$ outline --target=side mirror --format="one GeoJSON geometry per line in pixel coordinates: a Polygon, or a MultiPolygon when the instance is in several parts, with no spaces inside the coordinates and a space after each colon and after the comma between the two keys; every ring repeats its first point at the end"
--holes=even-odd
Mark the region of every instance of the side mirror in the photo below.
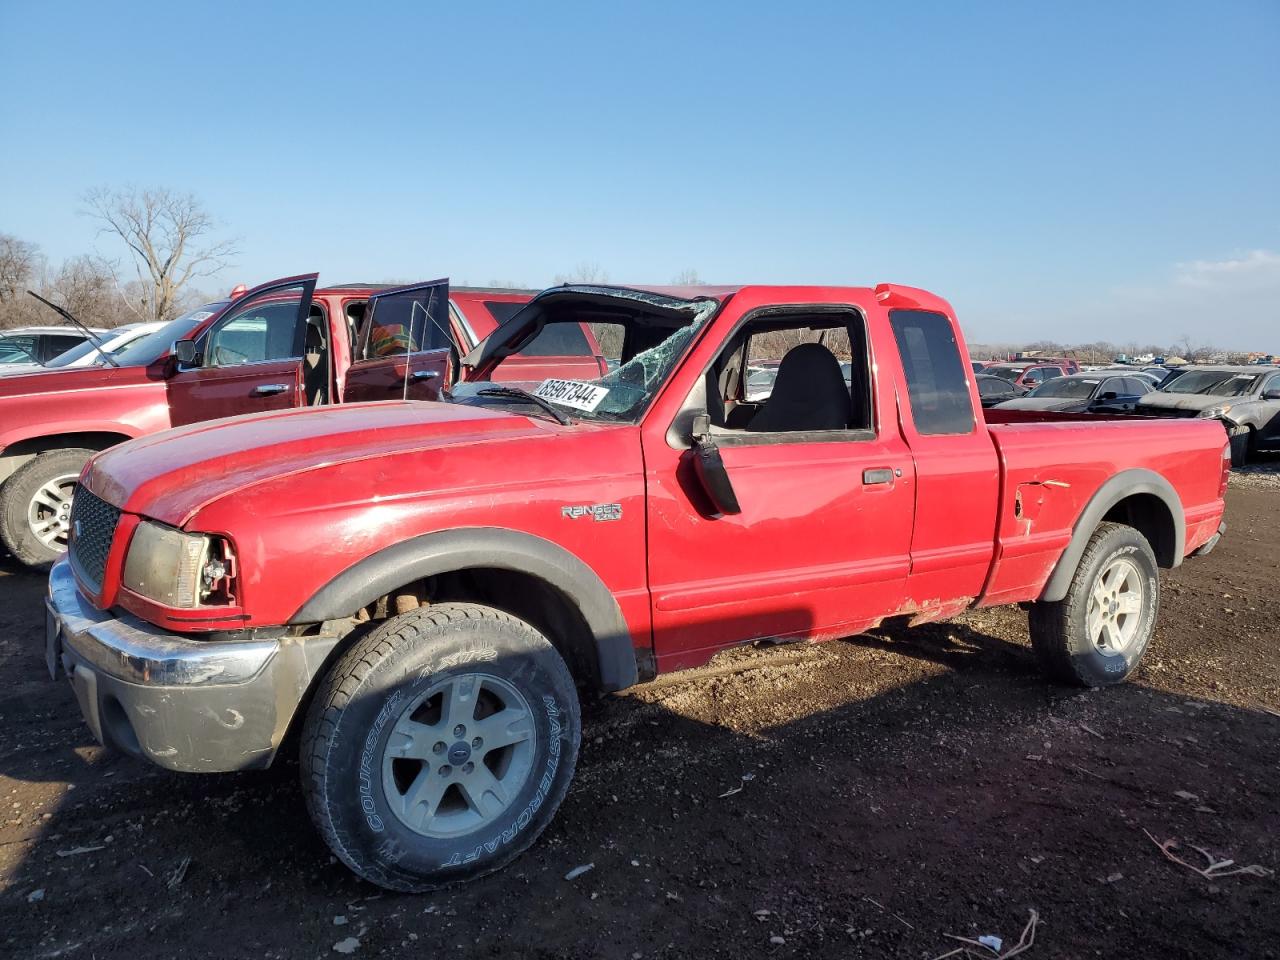
{"type": "Polygon", "coordinates": [[[188,339],[176,341],[172,347],[172,352],[174,357],[181,366],[187,367],[196,365],[198,353],[197,353],[195,341],[188,339]]]}
{"type": "Polygon", "coordinates": [[[1263,399],[1273,401],[1280,400],[1280,388],[1271,388],[1263,392],[1263,399]]]}
{"type": "Polygon", "coordinates": [[[692,428],[695,471],[704,490],[719,512],[727,515],[740,513],[741,509],[718,448],[710,432],[709,418],[705,413],[695,417],[692,428]]]}

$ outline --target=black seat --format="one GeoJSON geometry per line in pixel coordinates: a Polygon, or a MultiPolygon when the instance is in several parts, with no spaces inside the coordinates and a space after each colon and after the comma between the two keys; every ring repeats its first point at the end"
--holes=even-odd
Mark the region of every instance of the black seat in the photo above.
{"type": "Polygon", "coordinates": [[[771,394],[764,406],[752,419],[746,429],[753,432],[785,432],[844,429],[848,427],[851,415],[850,390],[844,379],[839,362],[829,349],[819,343],[805,343],[792,348],[781,361],[771,394]]]}

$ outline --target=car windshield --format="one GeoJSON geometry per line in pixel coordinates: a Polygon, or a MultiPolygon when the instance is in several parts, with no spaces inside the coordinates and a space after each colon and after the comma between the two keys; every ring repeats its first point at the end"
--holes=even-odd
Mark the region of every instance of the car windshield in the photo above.
{"type": "Polygon", "coordinates": [[[528,318],[523,315],[495,332],[467,358],[469,364],[478,359],[479,377],[458,384],[451,393],[456,402],[490,405],[520,402],[520,391],[534,395],[568,417],[603,421],[632,422],[639,418],[675,368],[695,334],[719,304],[713,300],[685,300],[616,289],[607,293],[590,291],[577,301],[571,294],[550,298],[544,306],[535,300],[528,318]]]}
{"type": "Polygon", "coordinates": [[[1007,381],[1012,382],[1016,381],[1019,376],[1027,368],[1019,366],[990,366],[983,370],[984,374],[995,376],[1007,381]]]}
{"type": "Polygon", "coordinates": [[[1038,398],[1090,399],[1101,381],[1094,379],[1054,378],[1038,386],[1028,393],[1027,397],[1038,398]]]}
{"type": "Polygon", "coordinates": [[[204,305],[171,321],[158,330],[132,343],[114,358],[120,366],[145,366],[157,360],[167,352],[175,341],[187,338],[200,323],[224,307],[226,302],[218,302],[204,305]]]}
{"type": "Polygon", "coordinates": [[[1259,375],[1229,371],[1189,371],[1161,387],[1161,392],[1176,394],[1186,394],[1235,397],[1249,394],[1259,379],[1259,375]]]}
{"type": "MultiPolygon", "coordinates": [[[[44,365],[48,368],[61,368],[73,365],[77,361],[92,353],[96,354],[93,362],[100,363],[104,362],[94,342],[86,340],[79,345],[57,356],[44,365]]],[[[118,328],[106,334],[99,334],[99,339],[106,347],[101,352],[114,358],[129,346],[133,341],[123,336],[130,328],[118,328]]]]}

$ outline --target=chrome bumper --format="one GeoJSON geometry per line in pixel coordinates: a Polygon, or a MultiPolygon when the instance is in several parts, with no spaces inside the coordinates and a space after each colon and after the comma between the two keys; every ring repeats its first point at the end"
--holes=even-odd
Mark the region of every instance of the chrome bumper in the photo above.
{"type": "Polygon", "coordinates": [[[65,557],[51,570],[46,608],[46,662],[55,680],[60,669],[70,678],[86,722],[100,743],[178,771],[227,771],[268,766],[299,704],[336,641],[315,638],[304,644],[301,638],[203,641],[168,633],[129,615],[116,617],[91,605],[80,593],[65,557]]]}

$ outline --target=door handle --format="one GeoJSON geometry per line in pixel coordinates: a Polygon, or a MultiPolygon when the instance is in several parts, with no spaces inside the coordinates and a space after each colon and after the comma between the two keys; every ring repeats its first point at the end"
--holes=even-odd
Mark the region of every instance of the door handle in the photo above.
{"type": "Polygon", "coordinates": [[[896,472],[890,468],[869,468],[863,470],[863,485],[871,485],[890,484],[893,480],[896,472]]]}
{"type": "Polygon", "coordinates": [[[286,392],[290,387],[286,384],[264,384],[258,386],[253,389],[252,394],[256,396],[268,396],[280,394],[286,392]]]}
{"type": "Polygon", "coordinates": [[[417,370],[412,372],[411,379],[417,381],[423,381],[438,378],[440,375],[438,371],[424,370],[417,370]]]}

